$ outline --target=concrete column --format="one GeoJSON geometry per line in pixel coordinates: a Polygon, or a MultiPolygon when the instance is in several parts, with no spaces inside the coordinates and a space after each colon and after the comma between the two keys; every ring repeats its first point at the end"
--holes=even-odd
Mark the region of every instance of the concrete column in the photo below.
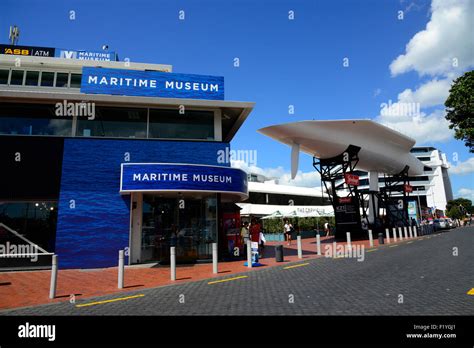
{"type": "Polygon", "coordinates": [[[388,228],[385,229],[386,233],[386,237],[387,243],[390,243],[390,232],[388,228]]]}
{"type": "Polygon", "coordinates": [[[320,235],[318,234],[316,235],[317,247],[317,255],[321,255],[321,246],[320,235]]]}
{"type": "Polygon", "coordinates": [[[214,274],[218,274],[218,256],[217,247],[217,243],[212,243],[212,249],[213,267],[213,272],[214,274]]]}
{"type": "Polygon", "coordinates": [[[123,289],[124,285],[124,250],[120,250],[119,252],[118,271],[118,287],[119,289],[123,289]]]}
{"type": "Polygon", "coordinates": [[[413,229],[414,237],[417,238],[418,237],[417,228],[418,230],[417,226],[414,226],[413,229]]]}
{"type": "Polygon", "coordinates": [[[402,229],[401,227],[398,227],[399,237],[400,240],[403,240],[402,229]]]}
{"type": "Polygon", "coordinates": [[[405,239],[409,238],[408,237],[407,227],[405,226],[403,227],[404,235],[405,239]]]}
{"type": "Polygon", "coordinates": [[[171,280],[174,281],[176,280],[176,252],[175,247],[170,247],[170,264],[171,280]]]}
{"type": "Polygon", "coordinates": [[[302,244],[301,237],[299,234],[297,237],[297,241],[298,257],[300,259],[302,259],[302,244]]]}
{"type": "Polygon", "coordinates": [[[409,226],[408,229],[410,239],[411,238],[413,238],[412,226],[409,226]]]}
{"type": "Polygon", "coordinates": [[[51,274],[50,289],[49,298],[52,299],[54,299],[56,295],[57,281],[58,266],[57,255],[53,255],[52,258],[52,265],[51,274]]]}
{"type": "Polygon", "coordinates": [[[394,242],[397,242],[397,233],[396,228],[394,228],[392,229],[393,233],[393,236],[394,242]]]}
{"type": "Polygon", "coordinates": [[[373,247],[374,245],[373,241],[373,237],[372,230],[369,229],[368,231],[369,241],[370,247],[373,247]]]}

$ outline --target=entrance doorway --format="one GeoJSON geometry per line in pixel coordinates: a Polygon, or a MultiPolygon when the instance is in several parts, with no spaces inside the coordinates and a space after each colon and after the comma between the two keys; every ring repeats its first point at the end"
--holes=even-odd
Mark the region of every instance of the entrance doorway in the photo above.
{"type": "Polygon", "coordinates": [[[169,195],[143,194],[141,237],[141,262],[158,262],[162,264],[169,263],[170,246],[176,246],[176,262],[185,263],[195,262],[199,260],[212,259],[212,243],[217,241],[217,194],[184,194],[178,195],[174,193],[169,195]]]}

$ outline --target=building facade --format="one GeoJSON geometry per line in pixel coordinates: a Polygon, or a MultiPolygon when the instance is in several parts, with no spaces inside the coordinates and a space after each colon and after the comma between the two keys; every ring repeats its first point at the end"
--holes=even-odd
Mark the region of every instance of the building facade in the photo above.
{"type": "Polygon", "coordinates": [[[224,101],[224,78],[202,75],[174,74],[170,65],[79,59],[73,54],[43,57],[0,54],[0,144],[4,178],[0,185],[0,243],[26,243],[50,254],[58,254],[60,268],[93,268],[116,266],[118,250],[125,250],[127,264],[150,262],[168,263],[170,246],[176,246],[177,262],[194,262],[211,259],[212,243],[218,242],[220,256],[225,256],[227,245],[225,219],[235,214],[238,209],[234,203],[248,198],[247,175],[239,169],[230,168],[230,159],[222,159],[222,155],[229,152],[230,142],[253,108],[253,102],[224,101]]]}

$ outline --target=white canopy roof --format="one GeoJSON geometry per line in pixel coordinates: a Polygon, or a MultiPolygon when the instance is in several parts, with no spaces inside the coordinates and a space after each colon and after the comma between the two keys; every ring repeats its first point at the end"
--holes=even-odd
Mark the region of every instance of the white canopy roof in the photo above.
{"type": "Polygon", "coordinates": [[[323,206],[302,206],[278,205],[256,204],[246,203],[235,203],[243,210],[239,211],[241,216],[264,216],[269,215],[277,211],[281,212],[283,215],[287,215],[291,213],[296,210],[299,214],[303,215],[303,214],[312,216],[318,213],[323,216],[333,216],[334,212],[333,207],[329,205],[323,206]]]}

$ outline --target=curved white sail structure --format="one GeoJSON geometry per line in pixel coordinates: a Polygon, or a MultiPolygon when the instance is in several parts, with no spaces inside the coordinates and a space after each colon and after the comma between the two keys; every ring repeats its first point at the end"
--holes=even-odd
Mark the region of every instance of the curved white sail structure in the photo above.
{"type": "Polygon", "coordinates": [[[410,153],[410,149],[415,145],[415,140],[371,120],[330,120],[326,121],[301,121],[266,127],[257,131],[292,147],[292,173],[296,173],[298,162],[296,158],[299,150],[321,159],[329,158],[342,154],[351,144],[361,148],[358,154],[359,160],[356,168],[364,171],[384,173],[393,175],[401,172],[407,165],[409,168],[408,175],[423,175],[424,164],[410,153]]]}

